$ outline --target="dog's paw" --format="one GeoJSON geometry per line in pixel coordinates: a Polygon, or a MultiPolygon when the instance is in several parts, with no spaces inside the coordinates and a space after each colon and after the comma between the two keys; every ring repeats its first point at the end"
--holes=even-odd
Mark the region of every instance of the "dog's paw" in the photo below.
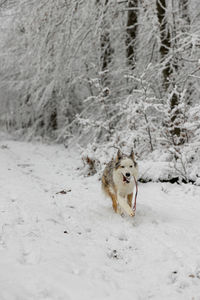
{"type": "Polygon", "coordinates": [[[136,216],[135,215],[135,212],[133,210],[129,215],[132,217],[136,216]]]}

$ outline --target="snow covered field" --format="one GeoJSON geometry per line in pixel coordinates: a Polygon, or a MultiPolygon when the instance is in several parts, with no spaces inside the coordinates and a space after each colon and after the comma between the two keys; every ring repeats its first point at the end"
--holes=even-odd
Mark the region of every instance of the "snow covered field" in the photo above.
{"type": "Polygon", "coordinates": [[[0,300],[27,300],[31,299],[66,300],[91,300],[102,299],[117,300],[168,299],[173,300],[184,299],[199,300],[200,294],[200,188],[189,184],[180,186],[176,184],[158,183],[139,184],[138,200],[136,218],[122,217],[113,213],[110,200],[103,197],[97,176],[87,178],[80,175],[78,168],[81,164],[80,159],[76,153],[70,152],[62,146],[52,146],[18,142],[1,139],[0,146],[0,300]]]}

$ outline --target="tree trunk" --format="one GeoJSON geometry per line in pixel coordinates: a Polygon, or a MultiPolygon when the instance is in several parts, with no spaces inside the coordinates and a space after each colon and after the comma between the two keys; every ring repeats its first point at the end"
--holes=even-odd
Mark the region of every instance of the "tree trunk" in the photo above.
{"type": "MultiPolygon", "coordinates": [[[[109,25],[106,19],[106,12],[109,4],[109,0],[105,0],[104,4],[103,5],[103,16],[101,26],[101,33],[100,40],[101,54],[100,58],[101,62],[102,80],[102,86],[105,87],[109,86],[110,83],[108,74],[109,72],[109,66],[112,60],[112,58],[113,50],[111,46],[110,35],[109,25]]],[[[100,5],[100,0],[96,0],[97,5],[100,5]]]]}
{"type": "Polygon", "coordinates": [[[173,72],[178,69],[178,65],[177,65],[175,56],[171,59],[166,60],[168,54],[172,45],[171,40],[171,36],[166,18],[166,14],[167,4],[166,0],[156,0],[157,11],[157,15],[160,26],[160,39],[161,43],[160,47],[161,63],[163,63],[163,86],[165,91],[169,93],[169,87],[171,87],[172,91],[170,102],[170,124],[168,125],[171,137],[174,145],[179,145],[184,143],[184,140],[182,138],[182,133],[180,125],[180,112],[178,108],[179,102],[179,95],[176,90],[176,86],[173,78],[174,76],[173,72]]]}
{"type": "Polygon", "coordinates": [[[127,27],[126,50],[127,56],[127,60],[129,67],[130,65],[132,70],[133,69],[135,68],[136,55],[135,54],[135,42],[137,34],[137,29],[138,15],[137,11],[138,5],[138,0],[129,0],[128,3],[128,10],[127,27]]]}
{"type": "MultiPolygon", "coordinates": [[[[161,47],[160,45],[161,62],[163,62],[164,61],[170,49],[171,45],[171,38],[169,30],[167,24],[165,12],[166,12],[166,0],[158,0],[156,1],[157,9],[157,13],[158,19],[160,26],[160,35],[161,47]]],[[[169,60],[164,67],[163,65],[163,85],[165,90],[167,90],[169,86],[169,78],[172,72],[170,65],[170,64],[169,60]]]]}
{"type": "Polygon", "coordinates": [[[56,98],[57,94],[56,96],[56,92],[57,91],[53,90],[52,95],[52,99],[50,101],[50,114],[49,125],[50,131],[58,130],[57,129],[58,126],[57,121],[57,111],[56,98]]]}

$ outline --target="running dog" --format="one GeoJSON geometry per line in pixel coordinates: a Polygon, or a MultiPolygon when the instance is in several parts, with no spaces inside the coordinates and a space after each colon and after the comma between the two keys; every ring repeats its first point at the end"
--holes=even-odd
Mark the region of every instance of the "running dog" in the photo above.
{"type": "Polygon", "coordinates": [[[133,217],[136,214],[132,208],[132,204],[133,192],[135,184],[135,180],[137,180],[138,174],[138,166],[135,160],[134,153],[132,149],[130,156],[123,154],[119,149],[118,151],[116,159],[112,159],[106,166],[103,173],[102,178],[102,188],[106,195],[112,199],[112,204],[113,208],[116,213],[120,213],[121,210],[126,212],[129,215],[133,217]]]}

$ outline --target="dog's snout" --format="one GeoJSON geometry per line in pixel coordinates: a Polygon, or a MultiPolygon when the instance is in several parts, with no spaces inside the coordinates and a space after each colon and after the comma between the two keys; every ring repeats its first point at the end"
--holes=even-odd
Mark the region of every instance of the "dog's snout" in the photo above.
{"type": "Polygon", "coordinates": [[[130,173],[126,173],[126,177],[130,177],[130,173]]]}

